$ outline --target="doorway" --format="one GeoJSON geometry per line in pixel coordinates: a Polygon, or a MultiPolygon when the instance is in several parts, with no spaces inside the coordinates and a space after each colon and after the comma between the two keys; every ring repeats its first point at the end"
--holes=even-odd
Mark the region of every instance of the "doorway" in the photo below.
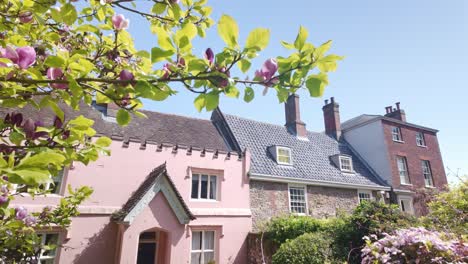
{"type": "Polygon", "coordinates": [[[152,230],[154,231],[149,231],[141,233],[139,237],[138,251],[137,256],[137,264],[158,264],[157,260],[158,246],[158,239],[160,235],[158,231],[152,230]]]}

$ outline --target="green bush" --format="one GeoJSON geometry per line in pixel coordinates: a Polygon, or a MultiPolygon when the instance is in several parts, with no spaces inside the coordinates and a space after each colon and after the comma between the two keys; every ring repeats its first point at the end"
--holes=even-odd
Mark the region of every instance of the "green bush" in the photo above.
{"type": "Polygon", "coordinates": [[[361,263],[361,255],[360,251],[365,244],[363,237],[372,234],[380,236],[384,233],[390,233],[395,230],[401,228],[406,228],[417,225],[416,218],[402,212],[397,205],[390,205],[379,202],[365,202],[358,205],[350,216],[343,216],[336,220],[335,226],[329,228],[328,232],[334,238],[332,244],[333,256],[337,259],[351,263],[361,263]]]}
{"type": "Polygon", "coordinates": [[[458,185],[452,187],[449,191],[440,193],[429,203],[429,214],[422,219],[426,227],[457,234],[467,237],[468,231],[468,178],[464,178],[458,185]]]}
{"type": "Polygon", "coordinates": [[[330,245],[331,241],[327,235],[322,233],[308,233],[291,240],[288,240],[280,246],[279,250],[272,256],[272,264],[316,264],[331,263],[331,254],[330,245]]]}
{"type": "Polygon", "coordinates": [[[306,233],[313,233],[322,230],[323,225],[324,221],[320,219],[316,219],[308,216],[296,216],[292,215],[290,216],[285,216],[272,218],[265,226],[265,238],[269,239],[279,245],[283,243],[287,240],[293,239],[306,233]]]}

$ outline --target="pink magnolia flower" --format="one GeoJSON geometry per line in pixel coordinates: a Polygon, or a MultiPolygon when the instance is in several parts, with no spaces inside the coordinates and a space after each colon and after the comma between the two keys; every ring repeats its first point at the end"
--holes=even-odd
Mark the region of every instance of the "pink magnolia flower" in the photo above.
{"type": "Polygon", "coordinates": [[[19,14],[19,19],[21,23],[28,23],[32,21],[33,19],[32,12],[28,11],[26,11],[19,14]]]}
{"type": "Polygon", "coordinates": [[[120,84],[124,86],[126,85],[130,82],[130,83],[134,84],[135,83],[131,82],[132,81],[134,80],[134,76],[132,72],[129,71],[124,69],[124,70],[121,71],[119,75],[119,80],[125,81],[129,81],[129,82],[123,83],[120,84]]]}
{"type": "Polygon", "coordinates": [[[36,224],[37,220],[34,216],[26,216],[26,218],[24,220],[25,225],[27,226],[31,226],[35,224],[36,224]]]}
{"type": "Polygon", "coordinates": [[[117,30],[127,29],[130,23],[128,19],[125,19],[124,15],[120,14],[119,15],[115,15],[112,17],[112,21],[114,29],[117,30]]]}
{"type": "Polygon", "coordinates": [[[36,59],[36,53],[34,49],[34,48],[27,46],[25,47],[21,47],[14,50],[10,47],[7,47],[2,55],[2,57],[10,59],[13,63],[17,64],[21,69],[26,69],[30,67],[31,65],[35,63],[36,59]]]}
{"type": "Polygon", "coordinates": [[[0,198],[0,205],[1,205],[7,202],[9,198],[8,197],[7,195],[1,195],[0,198]]]}
{"type": "Polygon", "coordinates": [[[209,49],[206,49],[205,54],[205,59],[206,59],[210,62],[210,66],[213,63],[214,59],[214,54],[211,48],[207,48],[209,49]]]}
{"type": "Polygon", "coordinates": [[[263,65],[261,69],[256,71],[255,75],[265,81],[268,81],[272,79],[278,68],[278,66],[276,60],[272,58],[271,58],[267,60],[266,60],[263,65]]]}
{"type": "Polygon", "coordinates": [[[15,210],[16,214],[15,215],[17,220],[24,220],[22,219],[26,218],[27,214],[27,210],[23,207],[16,207],[15,210]]]}
{"type": "Polygon", "coordinates": [[[171,73],[170,66],[167,62],[163,67],[164,74],[163,74],[162,78],[165,79],[169,78],[169,77],[171,73]]]}
{"type": "MultiPolygon", "coordinates": [[[[54,68],[52,67],[47,70],[47,78],[51,80],[63,80],[64,74],[61,68],[54,68]]],[[[53,88],[60,89],[66,89],[68,88],[68,84],[64,83],[52,83],[49,85],[53,88]]]]}
{"type": "MultiPolygon", "coordinates": [[[[14,63],[16,64],[18,61],[18,55],[16,51],[12,48],[9,46],[5,47],[7,48],[0,48],[0,57],[2,58],[6,58],[10,60],[14,63]]],[[[0,62],[0,66],[3,66],[1,67],[7,66],[7,64],[0,62]]]]}

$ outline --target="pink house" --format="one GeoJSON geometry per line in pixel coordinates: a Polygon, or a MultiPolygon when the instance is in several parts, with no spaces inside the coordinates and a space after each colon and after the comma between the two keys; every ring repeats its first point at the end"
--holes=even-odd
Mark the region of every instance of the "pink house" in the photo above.
{"type": "MultiPolygon", "coordinates": [[[[198,263],[246,263],[246,237],[252,226],[249,198],[249,184],[247,176],[250,158],[249,153],[229,152],[223,139],[210,121],[145,111],[149,119],[136,119],[129,127],[123,128],[118,127],[113,117],[114,111],[103,106],[96,106],[100,111],[83,105],[79,114],[68,110],[67,117],[82,114],[95,120],[95,128],[100,133],[113,138],[110,157],[103,157],[87,166],[80,164],[65,169],[64,176],[56,181],[58,187],[55,194],[33,199],[25,195],[16,199],[14,203],[25,207],[30,211],[37,211],[47,205],[56,204],[62,195],[66,194],[66,185],[76,187],[86,185],[94,189],[93,196],[80,207],[81,215],[73,219],[69,230],[44,230],[43,243],[56,240],[60,246],[56,250],[42,253],[41,263],[198,263]]],[[[45,113],[34,113],[30,115],[46,116],[45,113]]]]}

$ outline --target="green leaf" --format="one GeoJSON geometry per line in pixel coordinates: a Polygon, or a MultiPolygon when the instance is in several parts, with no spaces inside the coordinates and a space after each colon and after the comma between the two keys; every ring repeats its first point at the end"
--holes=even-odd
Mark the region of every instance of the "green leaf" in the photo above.
{"type": "Polygon", "coordinates": [[[153,4],[152,12],[159,15],[160,14],[164,13],[165,9],[166,11],[167,4],[163,3],[159,3],[159,2],[154,5],[153,4]]]}
{"type": "Polygon", "coordinates": [[[251,62],[250,61],[246,59],[243,59],[238,62],[238,65],[241,71],[244,73],[248,71],[251,65],[251,62]]]}
{"type": "Polygon", "coordinates": [[[60,10],[60,15],[62,16],[63,22],[67,24],[67,25],[71,25],[76,21],[77,17],[77,12],[75,8],[72,4],[68,3],[64,5],[63,5],[60,10]]]}
{"type": "Polygon", "coordinates": [[[131,119],[129,112],[123,109],[119,109],[116,116],[117,122],[120,126],[127,126],[129,123],[131,119]]]}
{"type": "Polygon", "coordinates": [[[215,109],[218,106],[219,102],[219,94],[211,93],[207,94],[206,95],[206,109],[207,111],[211,111],[215,109]]]}
{"type": "Polygon", "coordinates": [[[63,155],[56,152],[48,151],[44,151],[46,152],[41,152],[35,155],[28,155],[20,161],[17,167],[16,166],[17,169],[34,168],[46,168],[48,164],[52,164],[58,166],[62,166],[64,161],[65,161],[65,157],[63,155]]]}
{"type": "Polygon", "coordinates": [[[317,66],[321,72],[324,72],[335,71],[337,67],[337,61],[343,59],[343,57],[335,55],[332,55],[334,54],[323,57],[323,58],[318,60],[317,65],[317,66]]]}
{"type": "Polygon", "coordinates": [[[168,33],[164,28],[157,26],[152,26],[151,28],[152,30],[158,38],[158,44],[160,48],[166,50],[170,50],[174,51],[175,49],[170,37],[169,37],[168,33]]]}
{"type": "Polygon", "coordinates": [[[82,115],[80,115],[74,119],[69,121],[68,125],[72,126],[77,129],[84,130],[88,129],[90,127],[94,124],[94,121],[90,119],[86,118],[82,115]]]}
{"type": "Polygon", "coordinates": [[[201,112],[201,111],[205,106],[206,105],[205,94],[200,94],[194,101],[195,108],[199,111],[197,112],[201,112]]]}
{"type": "Polygon", "coordinates": [[[281,41],[281,45],[286,48],[289,49],[294,49],[295,47],[294,45],[284,41],[281,41]]]}
{"type": "Polygon", "coordinates": [[[60,68],[65,64],[65,59],[61,58],[63,57],[55,56],[48,56],[44,62],[44,64],[51,67],[60,68]]]}
{"type": "Polygon", "coordinates": [[[165,60],[174,54],[174,51],[172,50],[164,50],[158,47],[155,47],[151,49],[151,62],[154,63],[165,60]]]}
{"type": "Polygon", "coordinates": [[[268,29],[258,28],[250,32],[246,42],[246,49],[254,48],[258,51],[262,50],[267,47],[268,43],[269,43],[270,33],[268,29]]]}
{"type": "Polygon", "coordinates": [[[237,43],[239,32],[239,30],[237,24],[233,18],[227,15],[222,15],[218,23],[218,33],[223,40],[230,48],[234,48],[236,47],[238,42],[237,43]]]}
{"type": "Polygon", "coordinates": [[[112,142],[112,140],[110,138],[103,136],[99,138],[98,138],[95,143],[97,145],[101,147],[109,147],[112,142]]]}
{"type": "Polygon", "coordinates": [[[248,103],[252,101],[253,100],[255,95],[254,90],[250,87],[246,87],[244,91],[244,101],[248,103]]]}
{"type": "Polygon", "coordinates": [[[320,46],[316,48],[313,54],[318,59],[322,58],[325,53],[330,49],[332,43],[331,39],[320,46]]]}
{"type": "Polygon", "coordinates": [[[233,98],[238,98],[240,93],[238,89],[234,86],[229,86],[231,87],[228,87],[225,91],[226,96],[233,98]]]}
{"type": "Polygon", "coordinates": [[[323,95],[326,85],[328,85],[328,79],[327,75],[323,74],[318,74],[316,75],[311,75],[307,78],[306,85],[307,89],[308,89],[311,96],[314,97],[320,97],[323,95]]]}
{"type": "Polygon", "coordinates": [[[308,36],[308,32],[307,29],[302,26],[300,26],[299,32],[294,43],[294,45],[296,49],[301,50],[303,47],[308,36]]]}
{"type": "Polygon", "coordinates": [[[15,170],[11,172],[20,177],[19,181],[15,176],[11,177],[12,182],[18,183],[22,183],[33,186],[50,182],[52,182],[50,174],[48,170],[33,169],[30,169],[26,170],[15,170]]]}

